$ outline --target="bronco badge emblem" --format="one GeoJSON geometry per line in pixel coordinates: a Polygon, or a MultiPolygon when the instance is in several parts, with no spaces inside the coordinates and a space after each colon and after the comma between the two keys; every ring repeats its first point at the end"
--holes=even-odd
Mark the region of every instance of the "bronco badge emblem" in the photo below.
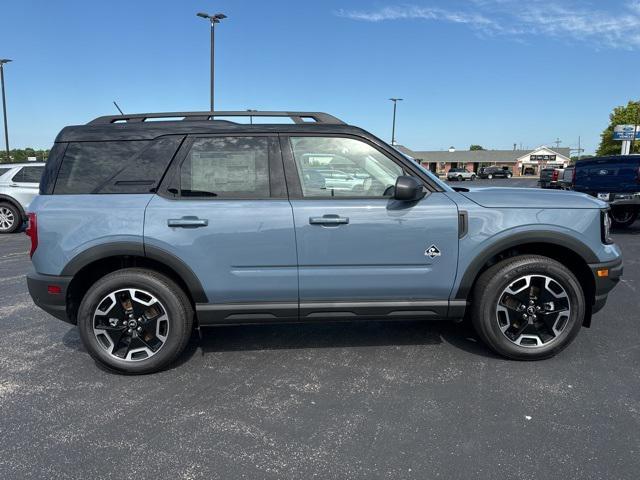
{"type": "Polygon", "coordinates": [[[431,258],[442,256],[440,251],[437,247],[436,245],[432,245],[424,252],[425,256],[429,256],[431,258]]]}

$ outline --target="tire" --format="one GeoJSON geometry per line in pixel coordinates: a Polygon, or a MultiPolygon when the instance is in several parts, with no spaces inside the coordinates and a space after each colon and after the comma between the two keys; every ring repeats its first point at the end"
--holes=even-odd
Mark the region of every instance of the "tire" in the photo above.
{"type": "Polygon", "coordinates": [[[520,360],[538,360],[552,357],[569,345],[577,335],[582,325],[586,309],[584,293],[580,284],[572,272],[558,262],[547,257],[536,255],[524,255],[503,260],[486,270],[477,281],[472,294],[471,319],[477,333],[484,343],[497,353],[508,358],[520,360]],[[551,289],[539,288],[536,299],[532,305],[530,293],[542,285],[551,289]],[[511,287],[516,296],[511,294],[505,290],[511,287]],[[527,320],[523,321],[524,314],[528,316],[527,320]],[[524,305],[524,310],[519,309],[524,305]]]}
{"type": "Polygon", "coordinates": [[[14,233],[16,231],[20,228],[23,222],[22,216],[19,209],[11,203],[7,202],[0,202],[0,234],[14,233]]]}
{"type": "Polygon", "coordinates": [[[507,175],[506,173],[506,178],[509,179],[512,177],[512,174],[508,173],[507,175]]]}
{"type": "Polygon", "coordinates": [[[487,179],[493,179],[493,174],[488,174],[487,177],[487,179]]]}
{"type": "Polygon", "coordinates": [[[470,178],[471,181],[475,181],[476,177],[475,175],[472,175],[470,178]]]}
{"type": "Polygon", "coordinates": [[[457,182],[458,180],[459,182],[464,180],[464,179],[463,177],[459,175],[457,178],[457,182]]]}
{"type": "Polygon", "coordinates": [[[633,209],[623,208],[613,208],[610,212],[610,217],[612,221],[612,228],[627,228],[631,226],[637,219],[638,215],[638,211],[633,209]]]}
{"type": "Polygon", "coordinates": [[[184,291],[168,277],[147,269],[129,268],[107,274],[91,286],[81,302],[78,312],[78,325],[82,341],[89,353],[95,360],[111,369],[127,374],[144,374],[158,371],[175,361],[185,348],[192,332],[194,313],[189,300],[184,291]],[[133,314],[127,316],[124,306],[127,302],[127,294],[133,314]],[[144,315],[155,315],[155,323],[144,315]],[[110,322],[119,322],[115,326],[110,322]]]}

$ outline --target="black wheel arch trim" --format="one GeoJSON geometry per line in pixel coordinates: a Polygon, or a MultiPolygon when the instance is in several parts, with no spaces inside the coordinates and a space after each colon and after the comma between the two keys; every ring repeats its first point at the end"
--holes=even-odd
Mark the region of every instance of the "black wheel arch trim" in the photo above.
{"type": "Polygon", "coordinates": [[[91,263],[111,257],[133,256],[147,258],[164,264],[179,276],[187,286],[194,302],[207,303],[208,299],[200,282],[191,268],[173,254],[159,247],[145,245],[141,242],[124,242],[114,242],[93,246],[80,253],[68,262],[61,273],[62,276],[72,276],[91,263]]]}
{"type": "Polygon", "coordinates": [[[572,250],[583,259],[586,264],[598,263],[599,260],[595,253],[584,243],[569,235],[560,232],[550,231],[541,231],[537,232],[519,232],[508,236],[492,243],[479,253],[464,272],[456,293],[452,298],[462,300],[467,299],[478,275],[489,259],[502,252],[509,249],[529,244],[549,244],[567,248],[572,250]]]}

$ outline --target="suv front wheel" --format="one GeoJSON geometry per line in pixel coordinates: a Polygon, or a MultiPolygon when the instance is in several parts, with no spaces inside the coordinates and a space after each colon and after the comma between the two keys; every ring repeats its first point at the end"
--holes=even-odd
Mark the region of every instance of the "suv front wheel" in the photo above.
{"type": "Polygon", "coordinates": [[[522,360],[537,360],[551,357],[561,351],[574,339],[581,327],[585,313],[585,298],[580,284],[572,272],[558,262],[547,257],[535,255],[524,255],[503,260],[485,271],[478,280],[473,293],[472,322],[480,338],[494,351],[506,357],[522,360]]]}
{"type": "Polygon", "coordinates": [[[177,284],[165,276],[149,270],[130,268],[110,273],[91,286],[82,301],[78,313],[78,325],[83,343],[94,359],[112,369],[127,373],[139,374],[157,371],[174,361],[184,349],[191,335],[193,320],[193,310],[187,296],[177,284]]]}

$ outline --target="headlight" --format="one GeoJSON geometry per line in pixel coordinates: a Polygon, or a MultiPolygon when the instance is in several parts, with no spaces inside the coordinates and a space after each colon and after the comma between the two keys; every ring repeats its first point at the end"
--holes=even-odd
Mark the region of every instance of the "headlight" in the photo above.
{"type": "Polygon", "coordinates": [[[602,222],[601,231],[602,243],[609,244],[613,243],[613,241],[610,237],[611,220],[609,215],[608,210],[601,210],[601,218],[602,222]]]}

